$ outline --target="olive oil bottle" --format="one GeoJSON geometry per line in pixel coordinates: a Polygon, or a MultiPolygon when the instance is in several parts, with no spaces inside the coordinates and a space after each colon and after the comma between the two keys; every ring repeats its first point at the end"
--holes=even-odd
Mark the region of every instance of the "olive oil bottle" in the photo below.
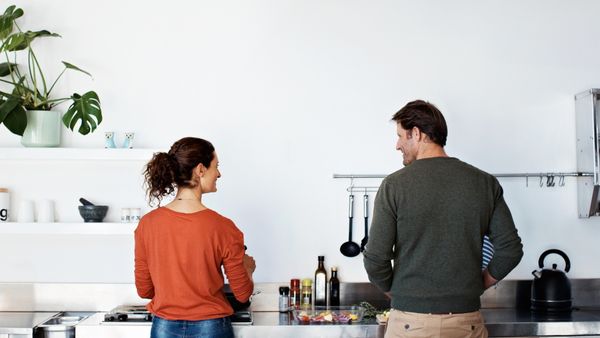
{"type": "Polygon", "coordinates": [[[329,305],[332,306],[339,306],[340,304],[340,285],[339,280],[337,276],[337,268],[332,266],[331,271],[331,277],[329,281],[329,298],[330,296],[329,305]]]}
{"type": "Polygon", "coordinates": [[[314,306],[327,306],[327,293],[328,295],[327,288],[328,290],[327,283],[328,279],[327,278],[327,272],[324,267],[324,256],[318,256],[318,267],[315,272],[314,293],[314,306]]]}

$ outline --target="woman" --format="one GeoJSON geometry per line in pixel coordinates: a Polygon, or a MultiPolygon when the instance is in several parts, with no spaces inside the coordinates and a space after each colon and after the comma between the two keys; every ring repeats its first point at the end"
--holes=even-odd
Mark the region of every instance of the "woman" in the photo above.
{"type": "Polygon", "coordinates": [[[168,153],[156,153],[145,169],[145,178],[150,205],[156,198],[159,207],[142,217],[135,232],[135,281],[139,297],[151,299],[147,307],[154,316],[150,338],[177,337],[233,337],[233,331],[229,317],[233,311],[222,290],[224,284],[223,267],[235,298],[242,303],[247,302],[253,291],[252,274],[256,266],[253,257],[245,255],[243,235],[233,222],[205,206],[202,201],[203,194],[217,191],[216,182],[221,175],[218,169],[218,157],[211,143],[203,139],[187,137],[174,143],[168,153]],[[163,197],[176,191],[174,200],[161,208],[160,203],[163,197]]]}

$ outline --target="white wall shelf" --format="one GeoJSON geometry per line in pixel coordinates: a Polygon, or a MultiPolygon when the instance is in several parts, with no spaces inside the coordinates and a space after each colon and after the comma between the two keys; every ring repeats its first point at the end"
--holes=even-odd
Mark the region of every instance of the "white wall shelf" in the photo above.
{"type": "Polygon", "coordinates": [[[4,223],[0,223],[0,234],[62,234],[105,235],[132,235],[138,223],[111,223],[107,222],[89,223],[82,222],[64,223],[29,223],[8,222],[4,223]]]}
{"type": "Polygon", "coordinates": [[[112,160],[119,161],[149,161],[155,152],[159,152],[160,150],[148,148],[121,149],[87,148],[0,148],[0,160],[54,160],[58,161],[71,160],[93,160],[108,161],[112,160]]]}

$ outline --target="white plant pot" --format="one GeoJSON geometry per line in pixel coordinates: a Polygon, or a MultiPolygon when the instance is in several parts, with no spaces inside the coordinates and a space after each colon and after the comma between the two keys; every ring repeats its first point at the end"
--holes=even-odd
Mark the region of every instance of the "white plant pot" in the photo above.
{"type": "Polygon", "coordinates": [[[27,116],[27,125],[21,140],[21,144],[26,147],[57,147],[60,145],[61,129],[61,113],[56,111],[30,110],[26,112],[27,116]]]}

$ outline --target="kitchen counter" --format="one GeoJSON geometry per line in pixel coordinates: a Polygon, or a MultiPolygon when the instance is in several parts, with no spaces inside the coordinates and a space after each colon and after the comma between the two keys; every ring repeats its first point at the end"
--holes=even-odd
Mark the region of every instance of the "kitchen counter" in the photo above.
{"type": "Polygon", "coordinates": [[[234,325],[235,337],[286,337],[284,338],[298,337],[383,337],[385,327],[377,324],[374,319],[363,319],[360,323],[346,324],[301,324],[293,318],[292,313],[264,312],[253,312],[254,325],[234,325]]]}
{"type": "MultiPolygon", "coordinates": [[[[115,323],[100,324],[106,312],[120,305],[142,305],[148,302],[138,298],[133,284],[98,284],[0,283],[0,293],[3,297],[0,303],[0,315],[0,338],[6,338],[8,328],[24,333],[21,337],[28,337],[34,327],[59,311],[95,311],[94,315],[81,322],[75,327],[79,338],[122,338],[149,337],[150,323],[133,324],[115,323]],[[8,319],[20,312],[20,323],[8,319]]],[[[569,315],[560,317],[541,317],[528,311],[529,306],[531,280],[506,280],[487,290],[481,297],[482,311],[491,337],[551,337],[575,335],[600,337],[600,279],[571,279],[573,302],[579,309],[569,315]]],[[[378,325],[371,320],[349,325],[302,325],[278,314],[278,287],[287,283],[256,283],[257,295],[253,297],[251,309],[254,316],[254,326],[234,326],[237,337],[382,337],[385,327],[378,325]]],[[[366,299],[378,309],[389,308],[389,299],[370,283],[340,283],[342,305],[357,304],[366,299]]]]}
{"type": "Polygon", "coordinates": [[[600,308],[577,308],[570,313],[551,315],[547,315],[537,314],[528,310],[510,309],[482,309],[482,311],[490,337],[498,337],[565,336],[589,336],[596,335],[600,338],[600,308]]]}
{"type": "MultiPolygon", "coordinates": [[[[373,320],[364,320],[360,323],[345,325],[304,325],[294,321],[289,313],[267,312],[253,312],[253,325],[233,324],[235,337],[254,337],[258,338],[277,337],[288,338],[295,337],[362,337],[383,337],[384,327],[379,325],[373,320]]],[[[76,337],[81,338],[126,338],[149,337],[151,323],[121,323],[117,322],[103,323],[105,312],[94,314],[76,326],[76,337]]]]}
{"type": "MultiPolygon", "coordinates": [[[[567,315],[546,317],[534,314],[527,310],[507,309],[482,309],[490,337],[523,337],[556,336],[600,336],[600,308],[582,308],[567,315]]],[[[345,325],[325,324],[309,325],[301,324],[291,318],[289,314],[281,314],[277,312],[253,312],[254,325],[234,325],[235,336],[252,338],[275,337],[367,337],[382,338],[386,327],[378,324],[372,319],[365,319],[360,323],[345,325]]],[[[97,313],[76,326],[76,333],[78,338],[125,338],[148,337],[150,332],[150,323],[127,324],[123,323],[101,323],[104,317],[104,313],[97,313]]]]}
{"type": "Polygon", "coordinates": [[[33,334],[33,328],[42,323],[57,313],[55,312],[0,312],[0,337],[7,335],[22,335],[25,337],[31,337],[33,334]]]}

